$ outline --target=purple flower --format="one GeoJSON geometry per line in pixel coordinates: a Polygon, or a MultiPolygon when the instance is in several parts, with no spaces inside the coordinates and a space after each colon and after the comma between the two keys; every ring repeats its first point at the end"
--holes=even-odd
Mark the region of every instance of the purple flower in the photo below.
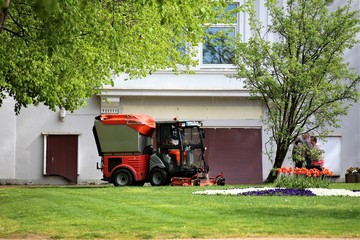
{"type": "Polygon", "coordinates": [[[275,189],[261,190],[251,191],[240,193],[237,195],[252,196],[316,196],[314,193],[309,190],[301,189],[289,189],[277,188],[275,189]]]}

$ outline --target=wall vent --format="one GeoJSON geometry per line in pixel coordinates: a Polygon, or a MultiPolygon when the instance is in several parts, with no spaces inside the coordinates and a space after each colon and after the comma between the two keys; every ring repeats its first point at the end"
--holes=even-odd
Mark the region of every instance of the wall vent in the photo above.
{"type": "Polygon", "coordinates": [[[119,113],[119,109],[117,108],[101,108],[101,114],[117,114],[119,113]]]}

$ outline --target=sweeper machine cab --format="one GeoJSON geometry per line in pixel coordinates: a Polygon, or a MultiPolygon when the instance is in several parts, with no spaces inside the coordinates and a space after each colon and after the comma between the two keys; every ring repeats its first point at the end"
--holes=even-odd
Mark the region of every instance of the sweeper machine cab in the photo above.
{"type": "Polygon", "coordinates": [[[201,121],[179,121],[177,120],[156,122],[151,116],[140,114],[106,114],[95,117],[93,131],[99,155],[102,157],[100,167],[98,163],[97,168],[102,170],[103,174],[103,180],[112,183],[116,186],[144,185],[145,182],[149,182],[154,186],[174,185],[176,186],[199,185],[225,185],[225,180],[222,173],[212,178],[208,178],[209,168],[204,156],[205,149],[203,140],[205,136],[201,121]]]}

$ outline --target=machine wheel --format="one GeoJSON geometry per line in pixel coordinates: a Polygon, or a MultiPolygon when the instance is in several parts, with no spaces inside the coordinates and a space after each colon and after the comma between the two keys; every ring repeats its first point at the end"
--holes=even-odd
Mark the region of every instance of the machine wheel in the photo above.
{"type": "Polygon", "coordinates": [[[151,170],[150,175],[150,182],[152,186],[162,186],[167,185],[168,180],[167,179],[167,173],[164,169],[156,167],[155,168],[151,170]]]}
{"type": "Polygon", "coordinates": [[[225,178],[219,177],[219,179],[218,177],[216,181],[217,185],[224,186],[225,184],[225,178]]]}
{"type": "Polygon", "coordinates": [[[201,180],[199,179],[195,179],[194,182],[194,186],[200,186],[201,180]]]}
{"type": "Polygon", "coordinates": [[[112,181],[115,186],[128,186],[132,185],[133,181],[133,179],[132,175],[130,171],[126,169],[120,169],[113,174],[112,181]]]}

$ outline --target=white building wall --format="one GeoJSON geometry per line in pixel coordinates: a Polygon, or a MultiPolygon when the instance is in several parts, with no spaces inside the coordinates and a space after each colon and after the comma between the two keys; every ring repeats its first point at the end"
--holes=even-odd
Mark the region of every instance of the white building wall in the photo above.
{"type": "Polygon", "coordinates": [[[94,97],[87,101],[88,105],[87,108],[78,110],[73,113],[67,113],[64,121],[60,121],[59,111],[54,112],[42,106],[36,107],[31,106],[22,110],[20,115],[16,116],[13,111],[13,102],[10,110],[3,107],[0,110],[0,117],[3,119],[10,119],[9,124],[3,127],[2,136],[7,136],[7,141],[2,137],[0,145],[8,157],[0,159],[1,168],[0,175],[0,184],[65,184],[68,182],[59,176],[43,176],[44,150],[44,137],[43,133],[66,134],[79,134],[78,147],[78,183],[89,183],[96,182],[100,183],[102,176],[101,171],[96,169],[96,164],[100,159],[97,152],[96,146],[92,132],[92,128],[95,116],[99,115],[100,103],[99,97],[94,97]],[[6,147],[5,142],[9,142],[10,146],[6,147]]]}
{"type": "MultiPolygon", "coordinates": [[[[333,151],[331,142],[335,141],[339,142],[340,146],[338,146],[336,156],[329,154],[331,157],[325,160],[325,166],[328,167],[340,176],[334,181],[344,182],[346,170],[351,167],[360,167],[360,117],[360,103],[356,103],[351,107],[350,107],[347,115],[340,117],[341,121],[339,122],[340,128],[332,129],[333,132],[328,136],[330,143],[323,141],[322,143],[325,147],[325,154],[333,151]],[[331,139],[333,138],[338,138],[335,140],[331,139]]],[[[358,44],[344,54],[344,58],[357,73],[360,73],[360,66],[359,62],[360,52],[360,44],[358,44]]],[[[290,151],[284,163],[285,166],[292,166],[291,153],[290,151]]],[[[355,9],[360,10],[360,0],[357,0],[352,2],[352,8],[355,9]]],[[[339,5],[347,3],[346,1],[336,0],[335,3],[339,5]]],[[[332,9],[337,9],[336,5],[332,9]]],[[[360,34],[358,34],[358,39],[360,39],[360,34]]],[[[360,86],[358,86],[358,91],[360,91],[360,86]]]]}
{"type": "Polygon", "coordinates": [[[240,98],[208,97],[190,97],[186,98],[172,97],[121,97],[121,113],[144,113],[156,116],[158,120],[166,119],[168,120],[173,118],[195,120],[195,119],[204,120],[216,120],[214,119],[222,120],[226,119],[227,120],[254,119],[259,120],[262,115],[262,110],[260,102],[256,102],[240,98]]]}
{"type": "MultiPolygon", "coordinates": [[[[204,127],[213,128],[258,128],[262,129],[262,124],[261,120],[263,113],[263,106],[261,102],[249,98],[249,92],[245,90],[242,80],[228,77],[236,73],[235,68],[219,68],[207,69],[200,65],[194,72],[194,74],[183,74],[175,75],[169,71],[159,71],[143,79],[139,79],[127,80],[125,76],[117,76],[113,78],[115,82],[114,87],[105,89],[101,96],[104,98],[109,98],[112,103],[117,103],[119,107],[118,113],[143,113],[151,115],[157,120],[170,120],[176,117],[180,119],[199,120],[203,120],[204,127]]],[[[262,172],[264,181],[273,165],[265,153],[266,149],[265,143],[270,139],[266,132],[262,131],[263,167],[262,172]]],[[[109,106],[109,103],[102,101],[103,106],[109,106]]]]}
{"type": "MultiPolygon", "coordinates": [[[[349,110],[347,115],[341,118],[341,128],[335,129],[333,135],[341,137],[341,170],[342,174],[341,177],[344,181],[344,175],[347,169],[351,167],[360,167],[360,109],[360,103],[355,103],[349,110]]],[[[356,71],[360,74],[360,66],[359,62],[360,50],[360,45],[358,44],[350,50],[345,54],[345,58],[356,71]]],[[[360,1],[353,1],[355,2],[358,10],[359,8],[360,1]]],[[[358,91],[360,91],[360,87],[358,84],[358,91]]],[[[358,39],[360,39],[360,34],[358,34],[358,39]]]]}
{"type": "MultiPolygon", "coordinates": [[[[244,89],[243,83],[240,79],[226,77],[236,73],[235,68],[231,67],[223,68],[225,67],[216,67],[200,66],[194,69],[194,74],[189,74],[185,73],[175,74],[170,71],[161,70],[145,78],[141,78],[129,80],[128,76],[124,75],[118,76],[114,76],[114,87],[106,87],[103,89],[111,92],[104,92],[103,95],[110,95],[117,90],[122,90],[122,95],[127,94],[131,95],[131,90],[138,90],[137,95],[135,96],[146,94],[151,94],[151,90],[164,90],[161,95],[165,96],[169,93],[176,91],[174,90],[184,91],[186,90],[188,95],[193,93],[195,91],[208,91],[208,92],[221,90],[226,91],[239,91],[244,89]],[[143,92],[138,91],[143,90],[143,92]]],[[[226,95],[226,93],[222,93],[226,95]]]]}
{"type": "MultiPolygon", "coordinates": [[[[169,71],[160,71],[143,79],[126,80],[125,76],[116,77],[114,87],[106,87],[101,97],[110,99],[110,103],[105,103],[98,97],[94,97],[88,100],[88,106],[73,113],[68,113],[62,122],[59,117],[59,111],[53,112],[43,106],[24,108],[19,116],[15,116],[13,110],[13,101],[9,99],[5,100],[0,110],[1,126],[0,150],[2,154],[0,161],[0,184],[14,183],[41,184],[63,184],[67,183],[63,178],[54,176],[43,176],[44,144],[43,133],[68,133],[79,134],[78,159],[78,183],[100,183],[102,176],[101,171],[96,169],[96,163],[100,160],[92,133],[94,117],[100,113],[102,107],[106,106],[121,113],[146,113],[158,120],[177,118],[182,119],[197,119],[204,120],[205,127],[221,127],[225,128],[240,127],[250,127],[262,128],[261,118],[262,114],[262,107],[260,103],[251,101],[247,98],[248,94],[240,80],[226,77],[227,75],[235,73],[235,69],[231,68],[204,66],[200,65],[194,69],[196,74],[183,74],[175,75],[169,71]]],[[[341,128],[335,129],[333,135],[341,138],[340,181],[344,181],[344,175],[347,168],[354,166],[360,167],[360,120],[360,103],[351,107],[348,116],[342,117],[341,128]]],[[[360,66],[358,62],[360,47],[357,46],[346,54],[346,58],[360,73],[360,66]]],[[[266,178],[271,168],[271,160],[263,153],[263,176],[266,178]]],[[[265,10],[261,7],[264,0],[260,0],[257,6],[260,18],[265,22],[269,21],[265,10]]],[[[241,15],[242,22],[244,29],[244,39],[248,38],[250,31],[246,24],[246,15],[241,15]]],[[[267,150],[265,145],[269,138],[263,130],[262,132],[263,152],[267,150]]],[[[359,1],[354,1],[354,8],[359,9],[359,1]]],[[[284,164],[290,164],[289,160],[284,164]]]]}
{"type": "Polygon", "coordinates": [[[0,128],[0,151],[1,155],[0,162],[1,165],[0,170],[0,178],[7,179],[13,179],[15,176],[15,168],[16,146],[15,144],[16,140],[16,123],[13,108],[13,101],[6,99],[3,103],[2,107],[0,109],[0,117],[1,121],[0,128]]]}

